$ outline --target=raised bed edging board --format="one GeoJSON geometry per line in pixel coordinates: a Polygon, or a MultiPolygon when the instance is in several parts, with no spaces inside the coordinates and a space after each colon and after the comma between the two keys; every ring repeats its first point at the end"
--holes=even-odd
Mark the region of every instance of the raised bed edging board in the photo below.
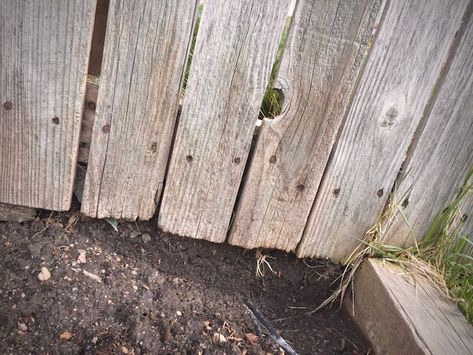
{"type": "Polygon", "coordinates": [[[354,281],[354,302],[349,296],[346,303],[349,312],[373,346],[373,350],[378,354],[412,355],[419,354],[473,354],[473,328],[468,322],[454,303],[449,300],[426,282],[416,279],[415,285],[403,272],[398,266],[375,259],[369,259],[363,264],[354,281]]]}

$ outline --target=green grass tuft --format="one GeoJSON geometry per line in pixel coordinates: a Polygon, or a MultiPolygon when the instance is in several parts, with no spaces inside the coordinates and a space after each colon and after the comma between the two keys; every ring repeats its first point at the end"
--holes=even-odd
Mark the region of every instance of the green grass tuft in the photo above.
{"type": "Polygon", "coordinates": [[[458,305],[469,321],[473,324],[473,243],[469,236],[463,234],[462,229],[465,219],[461,211],[461,205],[465,198],[473,192],[473,167],[471,167],[460,190],[451,203],[442,211],[437,215],[424,236],[420,245],[422,251],[425,259],[435,267],[443,276],[451,297],[458,305]]]}
{"type": "Polygon", "coordinates": [[[197,35],[199,30],[201,18],[203,10],[203,5],[202,3],[198,5],[195,23],[190,47],[186,65],[182,86],[181,93],[181,97],[183,97],[186,89],[187,87],[190,70],[191,65],[196,43],[197,35]]]}
{"type": "Polygon", "coordinates": [[[401,208],[394,203],[394,198],[390,198],[389,204],[377,222],[369,229],[358,247],[344,262],[346,267],[340,281],[340,285],[331,296],[318,307],[314,312],[338,299],[342,300],[348,288],[352,283],[356,271],[366,257],[379,258],[398,265],[408,274],[426,279],[432,285],[449,296],[459,307],[469,321],[473,324],[473,241],[471,237],[463,234],[462,227],[466,219],[461,210],[462,204],[473,192],[473,165],[469,170],[464,182],[457,194],[447,207],[438,213],[420,242],[409,248],[404,248],[383,244],[383,238],[387,229],[399,211],[407,225],[408,223],[401,208]]]}

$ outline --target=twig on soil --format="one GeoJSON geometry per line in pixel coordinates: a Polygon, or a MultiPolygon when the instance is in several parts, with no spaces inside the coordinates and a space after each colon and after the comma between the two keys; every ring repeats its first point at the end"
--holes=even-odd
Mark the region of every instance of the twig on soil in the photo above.
{"type": "Polygon", "coordinates": [[[45,230],[49,228],[50,224],[51,223],[49,223],[52,216],[53,212],[51,212],[46,222],[46,226],[42,229],[31,236],[31,238],[33,238],[44,232],[45,230]]]}
{"type": "Polygon", "coordinates": [[[254,323],[258,326],[263,326],[271,337],[287,354],[292,355],[297,355],[297,352],[289,345],[287,341],[280,336],[272,325],[262,314],[250,300],[245,300],[244,303],[249,312],[254,323]]]}
{"type": "Polygon", "coordinates": [[[100,283],[102,282],[102,279],[100,277],[85,270],[82,270],[84,274],[85,275],[94,280],[100,283]]]}

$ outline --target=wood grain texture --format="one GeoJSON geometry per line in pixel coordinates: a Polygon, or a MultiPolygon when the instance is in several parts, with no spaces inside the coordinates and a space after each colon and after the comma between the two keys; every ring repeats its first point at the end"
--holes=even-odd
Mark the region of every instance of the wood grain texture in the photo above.
{"type": "Polygon", "coordinates": [[[362,266],[355,277],[354,286],[354,304],[349,302],[348,309],[373,346],[373,350],[378,354],[399,355],[430,354],[434,355],[455,354],[473,354],[473,329],[456,305],[444,295],[440,293],[424,280],[419,277],[413,280],[411,276],[406,276],[400,267],[374,259],[368,259],[362,266]]]}
{"type": "Polygon", "coordinates": [[[0,202],[55,210],[66,210],[70,207],[77,154],[88,60],[95,7],[95,0],[46,1],[2,0],[0,4],[0,194],[0,202]]]}
{"type": "Polygon", "coordinates": [[[96,107],[99,83],[99,77],[88,75],[86,85],[86,89],[83,113],[81,129],[80,133],[79,144],[78,161],[83,163],[87,163],[90,149],[90,145],[92,140],[92,135],[95,118],[96,107]]]}
{"type": "Polygon", "coordinates": [[[383,1],[371,0],[353,2],[323,0],[319,1],[301,0],[297,5],[276,85],[284,95],[284,106],[281,115],[272,120],[264,119],[239,201],[228,243],[248,248],[263,247],[293,251],[299,243],[339,127],[344,117],[360,71],[368,53],[368,49],[382,13],[383,1]]]}
{"type": "MultiPolygon", "coordinates": [[[[464,182],[468,170],[473,168],[473,30],[473,21],[470,19],[444,81],[439,90],[437,97],[425,126],[411,148],[413,152],[405,162],[406,175],[401,178],[397,184],[397,197],[404,196],[404,201],[399,201],[407,222],[402,218],[398,218],[387,232],[386,243],[401,246],[409,246],[413,244],[415,239],[420,240],[437,214],[441,212],[451,201],[459,191],[464,182]]],[[[473,215],[473,210],[464,207],[462,213],[466,215],[473,215]]]]}
{"type": "Polygon", "coordinates": [[[205,3],[184,102],[159,217],[159,226],[164,230],[181,235],[218,242],[224,242],[247,157],[259,110],[275,56],[290,0],[236,0],[232,1],[211,1],[205,3]]]}
{"type": "Polygon", "coordinates": [[[177,113],[179,92],[194,20],[196,1],[182,0],[177,1],[147,0],[134,1],[112,0],[109,8],[105,44],[92,141],[82,203],[82,212],[90,216],[101,218],[108,217],[131,219],[150,219],[156,210],[155,197],[160,196],[177,113]]]}
{"type": "Polygon", "coordinates": [[[321,184],[297,253],[299,257],[309,256],[328,257],[338,260],[343,259],[354,249],[366,232],[377,220],[383,209],[401,165],[443,65],[447,58],[452,41],[459,28],[468,1],[413,1],[403,0],[390,3],[351,105],[346,121],[321,184]]]}

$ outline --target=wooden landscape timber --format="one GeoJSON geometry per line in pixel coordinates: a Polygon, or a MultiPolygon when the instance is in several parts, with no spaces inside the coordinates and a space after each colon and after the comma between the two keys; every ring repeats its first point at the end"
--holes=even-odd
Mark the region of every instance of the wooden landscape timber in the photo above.
{"type": "Polygon", "coordinates": [[[290,0],[236,0],[232,1],[211,1],[205,3],[180,119],[159,214],[159,227],[166,231],[185,236],[222,243],[226,237],[240,183],[247,159],[257,118],[288,11],[290,0]]]}
{"type": "Polygon", "coordinates": [[[383,11],[384,1],[368,0],[360,2],[342,2],[302,0],[298,2],[275,86],[282,91],[284,102],[281,115],[271,120],[265,119],[262,124],[239,200],[228,243],[248,248],[263,247],[294,251],[301,237],[340,126],[349,106],[350,99],[356,87],[356,81],[367,56],[383,11]]]}
{"type": "Polygon", "coordinates": [[[77,156],[88,60],[90,48],[95,6],[95,0],[71,0],[66,2],[55,0],[47,2],[6,0],[0,2],[0,186],[0,202],[54,210],[66,210],[70,209],[77,156]]]}
{"type": "Polygon", "coordinates": [[[388,262],[384,262],[378,259],[367,259],[355,277],[353,289],[354,295],[347,295],[346,302],[347,309],[370,341],[376,354],[397,355],[405,355],[430,354],[434,355],[455,354],[473,354],[473,328],[461,313],[456,305],[419,275],[407,274],[399,267],[388,262]]]}
{"type": "Polygon", "coordinates": [[[301,241],[297,250],[298,257],[324,257],[341,260],[348,256],[360,242],[366,232],[380,217],[419,123],[444,66],[448,59],[455,36],[460,27],[469,1],[419,1],[402,0],[390,2],[368,60],[339,138],[326,169],[301,241]]]}
{"type": "Polygon", "coordinates": [[[160,198],[177,112],[180,87],[192,32],[197,1],[182,0],[170,2],[165,1],[143,0],[131,2],[123,0],[111,0],[109,6],[105,41],[95,119],[81,209],[84,214],[97,218],[112,217],[132,220],[151,218],[156,210],[155,197],[160,198]]]}

